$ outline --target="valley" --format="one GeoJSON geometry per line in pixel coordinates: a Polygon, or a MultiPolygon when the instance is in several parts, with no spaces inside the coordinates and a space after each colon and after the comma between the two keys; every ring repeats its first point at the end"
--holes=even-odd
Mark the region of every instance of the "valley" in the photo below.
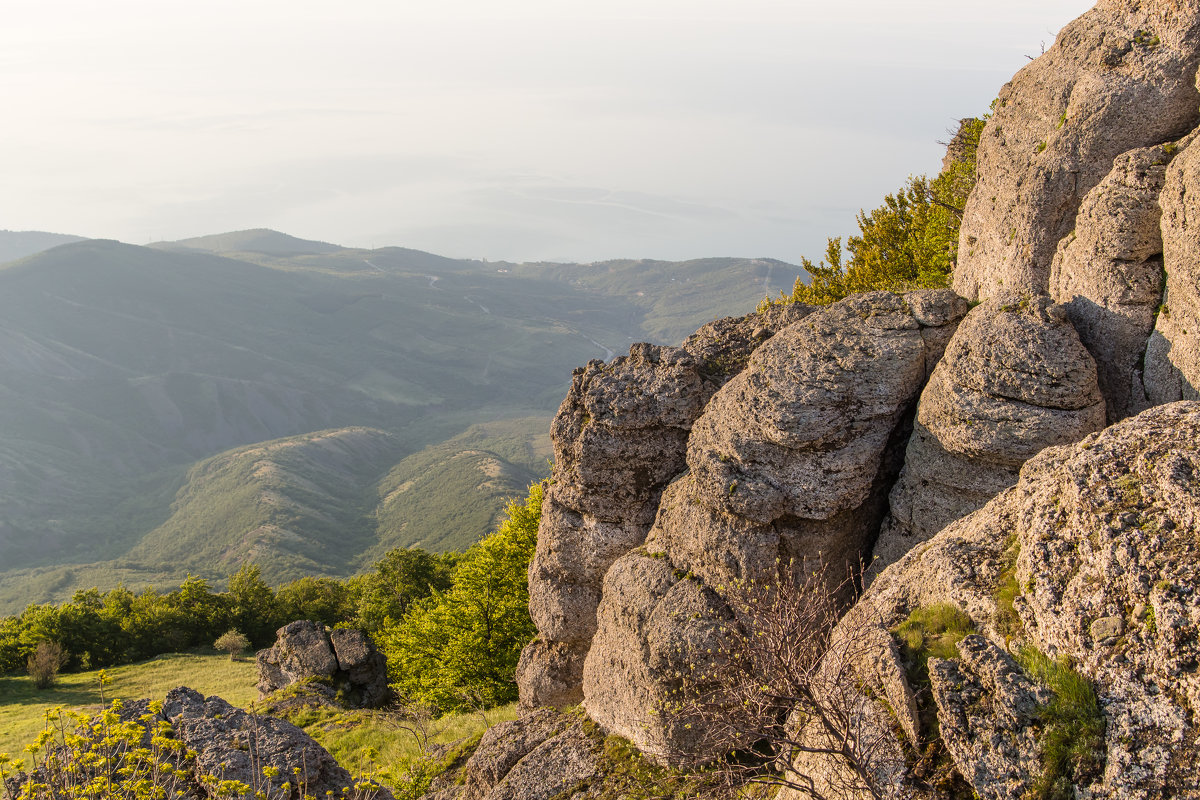
{"type": "MultiPolygon", "coordinates": [[[[31,602],[62,601],[81,587],[164,585],[194,574],[219,582],[251,560],[276,584],[306,574],[347,576],[392,547],[418,544],[432,550],[466,548],[490,529],[504,501],[548,473],[548,423],[577,365],[625,351],[633,341],[675,342],[712,317],[747,312],[761,299],[766,280],[790,281],[800,269],[770,260],[722,258],[687,262],[616,261],[593,264],[522,264],[456,260],[398,247],[363,251],[258,229],[140,247],[104,240],[73,240],[0,266],[0,611],[13,613],[31,602]]],[[[70,238],[0,232],[0,254],[70,238]]]]}

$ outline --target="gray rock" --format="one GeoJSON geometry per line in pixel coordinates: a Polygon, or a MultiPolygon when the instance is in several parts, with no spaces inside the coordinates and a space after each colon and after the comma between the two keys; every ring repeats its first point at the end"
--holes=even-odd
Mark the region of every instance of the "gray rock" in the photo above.
{"type": "Polygon", "coordinates": [[[377,707],[385,703],[389,695],[386,660],[363,631],[339,628],[328,634],[322,624],[304,620],[291,622],[277,631],[277,640],[272,647],[258,652],[256,656],[260,699],[281,688],[313,678],[328,679],[350,704],[361,707],[377,707]]]}
{"type": "Polygon", "coordinates": [[[952,327],[967,308],[962,299],[947,291],[897,295],[880,292],[852,297],[811,314],[772,337],[752,354],[746,368],[716,393],[693,428],[686,455],[691,472],[665,490],[645,549],[661,559],[636,552],[617,561],[605,577],[597,619],[598,627],[584,666],[585,708],[604,729],[624,735],[656,758],[703,760],[715,743],[703,741],[703,731],[657,711],[720,644],[716,622],[729,613],[719,595],[734,580],[773,580],[789,570],[798,572],[827,562],[832,582],[841,583],[847,569],[859,563],[882,518],[887,488],[898,470],[907,416],[926,377],[928,345],[921,320],[952,327]]]}
{"type": "Polygon", "coordinates": [[[583,702],[582,679],[584,661],[590,641],[579,642],[548,641],[540,638],[523,648],[515,673],[518,686],[522,687],[523,708],[530,708],[530,701],[535,700],[542,705],[561,709],[583,702]]]}
{"type": "Polygon", "coordinates": [[[1163,244],[1160,226],[1159,196],[1174,147],[1155,146],[1127,152],[1116,158],[1111,171],[1084,199],[1076,217],[1074,234],[1063,238],[1050,269],[1050,295],[1065,306],[1067,314],[1097,364],[1099,385],[1107,403],[1110,424],[1148,407],[1141,374],[1147,342],[1153,328],[1163,290],[1163,244]]]}
{"type": "Polygon", "coordinates": [[[524,757],[520,759],[487,796],[485,800],[550,800],[598,776],[602,767],[598,745],[584,732],[582,722],[578,722],[557,735],[542,742],[524,757]]]}
{"type": "MultiPolygon", "coordinates": [[[[172,725],[178,738],[196,755],[193,768],[199,782],[211,796],[216,794],[219,783],[227,780],[240,781],[251,787],[251,791],[263,790],[274,796],[299,798],[303,795],[321,797],[330,791],[337,797],[355,784],[352,776],[333,759],[328,752],[298,727],[275,717],[253,715],[234,707],[219,697],[205,698],[193,690],[181,687],[168,693],[161,713],[172,725]],[[278,769],[278,778],[268,778],[263,775],[263,768],[278,769]],[[290,783],[290,792],[281,792],[284,782],[290,783]]],[[[369,795],[378,798],[390,798],[390,793],[380,790],[369,795]]]]}
{"type": "Polygon", "coordinates": [[[701,328],[679,348],[635,344],[627,357],[615,358],[609,365],[595,360],[574,374],[572,386],[551,427],[556,459],[553,480],[545,495],[537,549],[530,568],[530,611],[541,641],[522,656],[518,678],[523,706],[570,704],[580,700],[579,666],[596,629],[596,612],[604,573],[617,558],[642,544],[653,521],[663,488],[686,468],[686,443],[693,423],[718,387],[743,368],[750,354],[783,327],[804,317],[812,310],[802,305],[787,305],[743,317],[718,320],[701,328]]]}
{"type": "Polygon", "coordinates": [[[1200,398],[1200,264],[1200,246],[1195,237],[1196,226],[1200,224],[1200,206],[1196,197],[1200,189],[1200,148],[1193,143],[1176,156],[1167,169],[1164,188],[1159,199],[1162,209],[1163,256],[1166,279],[1166,289],[1145,356],[1144,378],[1146,394],[1152,404],[1200,398]]]}
{"type": "Polygon", "coordinates": [[[562,732],[570,724],[567,718],[548,709],[540,709],[520,718],[493,726],[486,731],[463,769],[461,790],[457,794],[458,800],[480,800],[490,796],[491,792],[523,758],[548,739],[562,732]]]}
{"type": "Polygon", "coordinates": [[[1074,442],[1105,425],[1105,405],[1098,386],[1095,364],[1061,309],[1046,297],[1009,292],[976,307],[964,318],[921,396],[914,431],[907,448],[905,466],[890,496],[890,512],[875,548],[872,569],[876,573],[951,522],[978,509],[1000,491],[1016,482],[1020,465],[1046,447],[1074,442]]]}
{"type": "Polygon", "coordinates": [[[965,775],[980,797],[995,800],[1021,797],[1041,773],[1041,748],[1038,727],[1040,709],[1050,700],[1050,693],[1025,677],[1013,659],[985,637],[970,634],[959,643],[960,660],[929,659],[929,671],[933,698],[936,703],[941,740],[965,775]]]}
{"type": "MultiPolygon", "coordinates": [[[[895,626],[917,607],[949,602],[965,610],[985,637],[1002,646],[1012,631],[999,629],[996,593],[1015,552],[1013,609],[1021,622],[1017,637],[1053,659],[1065,658],[1094,684],[1105,721],[1103,774],[1087,776],[1076,791],[1089,798],[1195,797],[1194,766],[1200,758],[1200,734],[1191,717],[1200,704],[1200,403],[1183,402],[1154,408],[1087,437],[1073,446],[1050,447],[1022,466],[1019,482],[976,512],[952,524],[881,573],[842,624],[863,613],[879,619],[884,627],[895,626]]],[[[970,748],[993,722],[941,719],[962,704],[952,700],[939,710],[939,724],[965,732],[952,752],[960,771],[983,797],[991,791],[988,777],[1019,761],[1007,756],[992,766],[980,762],[985,748],[970,748]]],[[[944,665],[945,687],[967,678],[985,686],[987,669],[944,665]]],[[[1010,721],[1021,717],[1001,710],[1014,704],[1006,701],[993,709],[1010,721]]]]}
{"type": "Polygon", "coordinates": [[[984,129],[977,152],[977,183],[967,202],[962,221],[958,263],[954,275],[954,289],[969,299],[987,298],[1003,287],[1042,293],[1048,291],[1050,266],[1059,243],[1075,226],[1075,216],[1085,196],[1108,175],[1118,154],[1178,139],[1200,123],[1200,97],[1194,85],[1200,57],[1200,11],[1193,5],[1161,0],[1132,3],[1119,0],[1105,0],[1064,28],[1048,52],[1022,69],[999,93],[994,113],[984,129]]]}
{"type": "Polygon", "coordinates": [[[583,680],[586,711],[604,730],[620,734],[634,743],[643,753],[663,763],[702,762],[718,754],[700,730],[684,715],[659,713],[670,703],[676,702],[685,679],[700,675],[721,646],[720,627],[729,613],[717,596],[694,579],[678,576],[667,560],[636,551],[619,559],[605,577],[603,597],[598,613],[601,628],[585,660],[583,680]]]}

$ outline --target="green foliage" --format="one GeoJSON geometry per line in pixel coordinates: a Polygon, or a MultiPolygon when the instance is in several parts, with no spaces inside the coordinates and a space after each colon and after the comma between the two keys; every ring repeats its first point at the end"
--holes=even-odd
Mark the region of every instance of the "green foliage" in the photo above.
{"type": "Polygon", "coordinates": [[[536,633],[528,612],[528,566],[535,548],[542,498],[542,485],[532,484],[525,502],[511,502],[499,530],[465,553],[453,572],[453,583],[445,592],[436,592],[415,604],[395,628],[382,634],[382,648],[387,656],[394,690],[403,698],[443,712],[500,705],[516,699],[515,668],[521,649],[536,633]]]}
{"type": "Polygon", "coordinates": [[[278,609],[277,619],[283,623],[296,620],[312,620],[331,627],[337,626],[355,618],[356,613],[355,594],[351,587],[358,581],[371,583],[371,575],[344,581],[328,578],[305,576],[280,587],[276,594],[278,609]]]}
{"type": "Polygon", "coordinates": [[[809,284],[797,281],[790,296],[782,296],[782,302],[802,302],[817,305],[829,304],[854,293],[876,290],[901,291],[920,288],[937,288],[949,285],[957,257],[959,226],[963,207],[975,181],[975,153],[986,118],[970,120],[962,127],[960,155],[932,180],[924,176],[910,177],[903,189],[885,197],[883,205],[869,212],[860,211],[857,218],[859,234],[848,238],[844,252],[841,237],[829,239],[824,261],[814,264],[806,257],[801,263],[810,276],[809,284]]]}
{"type": "Polygon", "coordinates": [[[217,638],[213,645],[214,649],[229,653],[231,661],[235,660],[236,656],[246,651],[250,645],[250,641],[246,636],[236,629],[231,629],[217,638]]]}
{"type": "Polygon", "coordinates": [[[1053,691],[1053,700],[1040,711],[1043,730],[1041,738],[1043,771],[1027,796],[1033,800],[1069,800],[1075,796],[1073,784],[1086,785],[1099,776],[1102,768],[1105,722],[1092,684],[1072,667],[1068,659],[1053,660],[1034,648],[1027,646],[1018,651],[1017,660],[1027,676],[1053,691]]]}
{"type": "Polygon", "coordinates": [[[1008,639],[1019,637],[1023,630],[1023,623],[1015,608],[1015,602],[1022,592],[1016,576],[1016,564],[1020,549],[1020,544],[1014,537],[1004,551],[1001,569],[993,596],[996,605],[995,622],[998,630],[1008,639]]]}
{"type": "Polygon", "coordinates": [[[958,657],[957,644],[962,638],[975,631],[975,626],[968,615],[957,606],[949,603],[940,603],[914,609],[905,621],[892,630],[901,640],[905,653],[920,661],[924,665],[930,657],[945,659],[958,657]]]}
{"type": "Polygon", "coordinates": [[[273,642],[275,630],[279,627],[276,623],[281,619],[281,609],[275,593],[262,578],[260,566],[247,562],[230,579],[226,593],[226,602],[229,608],[228,616],[233,628],[246,635],[247,642],[243,650],[251,644],[261,647],[269,646],[273,642]]]}
{"type": "Polygon", "coordinates": [[[357,598],[355,625],[374,634],[384,631],[402,620],[417,602],[436,592],[443,592],[452,585],[452,575],[461,556],[457,553],[433,554],[417,548],[396,548],[375,564],[373,572],[350,579],[350,585],[357,598]]]}

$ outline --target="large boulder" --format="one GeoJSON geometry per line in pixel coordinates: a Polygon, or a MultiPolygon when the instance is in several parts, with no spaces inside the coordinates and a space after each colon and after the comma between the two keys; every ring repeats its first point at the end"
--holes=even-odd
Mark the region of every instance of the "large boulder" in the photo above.
{"type": "MultiPolygon", "coordinates": [[[[947,603],[968,614],[980,636],[963,639],[957,658],[930,661],[932,700],[944,749],[979,797],[1018,797],[1039,779],[1044,732],[1032,726],[1050,697],[1043,669],[1017,670],[1005,651],[1021,653],[1027,662],[1068,664],[1095,688],[1103,731],[1099,752],[1090,768],[1081,761],[1066,778],[1076,795],[1094,798],[1198,797],[1194,767],[1200,757],[1200,730],[1194,715],[1200,704],[1200,404],[1184,402],[1154,408],[1068,446],[1049,448],[1024,465],[1019,482],[972,515],[956,522],[882,572],[838,627],[854,631],[867,624],[887,632],[919,609],[947,603]]],[[[904,784],[906,797],[930,797],[926,787],[911,774],[904,784]]]]}
{"type": "Polygon", "coordinates": [[[1022,69],[1000,92],[977,149],[977,182],[964,210],[953,288],[970,299],[986,299],[1005,287],[1044,293],[1048,290],[1051,263],[1060,241],[1076,226],[1076,215],[1085,197],[1112,171],[1114,159],[1123,153],[1180,139],[1200,122],[1200,95],[1195,86],[1200,57],[1200,7],[1174,0],[1101,0],[1093,9],[1062,29],[1051,49],[1022,69]]]}
{"type": "Polygon", "coordinates": [[[1165,184],[1159,200],[1162,210],[1163,257],[1166,280],[1166,290],[1155,320],[1154,331],[1147,346],[1144,381],[1148,400],[1155,404],[1200,397],[1200,244],[1195,233],[1200,219],[1200,149],[1193,141],[1170,164],[1166,171],[1165,184]]]}
{"type": "Polygon", "coordinates": [[[1099,385],[1107,403],[1110,424],[1149,407],[1143,382],[1143,361],[1163,293],[1163,239],[1160,230],[1161,211],[1159,201],[1167,169],[1176,145],[1141,148],[1119,155],[1108,175],[1086,195],[1076,217],[1074,234],[1063,239],[1053,261],[1050,278],[1050,295],[1065,306],[1067,315],[1097,363],[1099,385]]]}
{"type": "Polygon", "coordinates": [[[752,354],[746,368],[717,392],[693,427],[686,454],[690,472],[667,488],[644,549],[618,559],[605,577],[597,618],[598,627],[583,667],[584,702],[590,716],[607,730],[623,735],[660,760],[704,760],[703,734],[687,721],[658,713],[711,653],[719,652],[721,624],[729,615],[720,591],[737,581],[786,579],[825,563],[838,584],[869,549],[885,510],[887,490],[897,474],[914,402],[951,330],[967,310],[966,302],[949,291],[896,294],[878,292],[852,297],[816,312],[776,334],[752,354]]]}
{"type": "Polygon", "coordinates": [[[385,703],[389,694],[385,656],[377,650],[367,634],[361,630],[339,629],[328,632],[322,624],[301,619],[278,629],[275,645],[257,653],[258,681],[257,686],[261,699],[273,692],[296,683],[316,678],[324,680],[340,691],[343,699],[351,705],[361,707],[378,707],[385,703]]]}
{"type": "MultiPolygon", "coordinates": [[[[178,739],[191,751],[195,752],[194,769],[200,783],[210,795],[216,796],[221,781],[240,781],[255,791],[264,791],[272,797],[322,797],[329,793],[337,797],[354,790],[355,780],[326,750],[301,729],[290,723],[273,717],[248,714],[218,697],[205,698],[194,690],[182,687],[169,692],[162,706],[162,715],[172,726],[178,739]],[[276,778],[266,777],[264,768],[275,772],[276,778]],[[281,790],[285,782],[290,785],[290,790],[281,790]]],[[[379,790],[367,793],[373,797],[390,799],[390,793],[379,790]]]]}
{"type": "Polygon", "coordinates": [[[1020,466],[1047,446],[1072,443],[1105,426],[1105,403],[1098,387],[1096,365],[1063,311],[1046,297],[1007,293],[973,308],[959,327],[922,394],[903,470],[890,496],[890,512],[874,550],[873,572],[882,569],[953,521],[978,509],[1003,489],[1015,484],[1020,466]]]}
{"type": "Polygon", "coordinates": [[[608,364],[596,360],[575,371],[571,388],[550,428],[555,450],[554,475],[544,497],[536,552],[530,567],[530,611],[540,637],[523,652],[517,672],[523,706],[564,706],[580,702],[582,661],[596,628],[596,613],[603,575],[617,558],[642,544],[653,521],[664,486],[686,469],[685,450],[692,425],[719,386],[743,369],[751,352],[778,330],[810,313],[807,306],[792,304],[737,318],[721,319],[704,326],[678,348],[639,344],[608,364]]]}

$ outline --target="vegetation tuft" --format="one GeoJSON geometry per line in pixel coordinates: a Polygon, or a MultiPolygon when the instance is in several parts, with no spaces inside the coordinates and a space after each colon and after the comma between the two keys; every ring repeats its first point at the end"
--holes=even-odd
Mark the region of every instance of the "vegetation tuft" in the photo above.
{"type": "Polygon", "coordinates": [[[1103,764],[1105,722],[1092,684],[1071,666],[1065,656],[1055,661],[1031,646],[1019,648],[1017,659],[1026,675],[1053,691],[1053,700],[1041,710],[1041,720],[1044,727],[1041,739],[1043,771],[1026,796],[1031,800],[1069,800],[1075,796],[1074,785],[1087,785],[1099,777],[1103,764]]]}

